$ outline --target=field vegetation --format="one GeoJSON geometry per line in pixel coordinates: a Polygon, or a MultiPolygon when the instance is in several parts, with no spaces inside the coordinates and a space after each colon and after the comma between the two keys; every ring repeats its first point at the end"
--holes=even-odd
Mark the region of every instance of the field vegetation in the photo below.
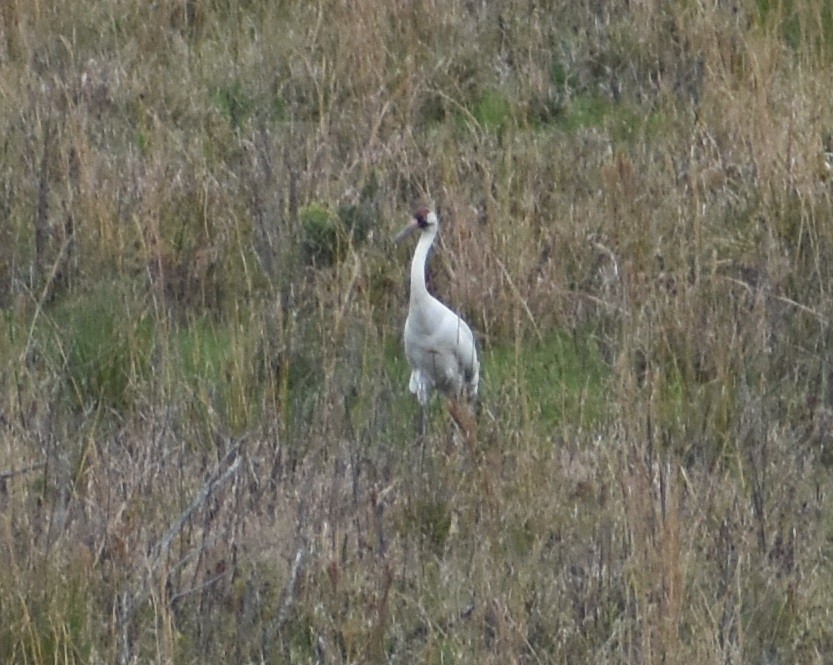
{"type": "Polygon", "coordinates": [[[830,663],[833,650],[833,104],[833,10],[828,0],[450,0],[283,0],[5,0],[0,19],[0,661],[13,663],[830,663]],[[429,268],[429,287],[467,318],[479,339],[484,367],[474,449],[469,451],[440,399],[432,404],[423,442],[401,345],[411,247],[390,241],[418,204],[438,208],[442,234],[429,268]]]}

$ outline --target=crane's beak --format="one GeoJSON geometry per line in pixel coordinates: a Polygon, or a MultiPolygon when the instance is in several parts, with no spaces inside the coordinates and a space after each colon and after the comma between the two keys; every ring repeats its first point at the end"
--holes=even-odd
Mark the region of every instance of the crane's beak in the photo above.
{"type": "Polygon", "coordinates": [[[419,226],[415,217],[410,219],[409,223],[394,237],[394,242],[400,242],[416,229],[419,226]]]}

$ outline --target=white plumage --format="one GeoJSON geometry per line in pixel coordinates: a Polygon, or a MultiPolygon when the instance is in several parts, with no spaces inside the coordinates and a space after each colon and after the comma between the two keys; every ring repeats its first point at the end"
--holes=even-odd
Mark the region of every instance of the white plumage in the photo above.
{"type": "Polygon", "coordinates": [[[398,235],[398,240],[417,228],[421,233],[411,265],[410,278],[410,303],[404,331],[404,342],[406,355],[412,370],[408,387],[417,397],[422,406],[426,406],[435,388],[453,400],[463,395],[474,397],[477,393],[479,380],[479,363],[473,334],[463,319],[427,291],[425,280],[425,269],[427,257],[438,231],[438,219],[435,213],[423,208],[417,211],[406,228],[398,235]]]}

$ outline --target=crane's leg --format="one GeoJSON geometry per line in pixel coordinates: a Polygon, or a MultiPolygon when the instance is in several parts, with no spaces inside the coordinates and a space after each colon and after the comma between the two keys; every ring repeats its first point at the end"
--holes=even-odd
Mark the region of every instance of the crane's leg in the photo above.
{"type": "Polygon", "coordinates": [[[420,444],[420,474],[421,476],[424,466],[424,462],[427,433],[427,424],[428,416],[427,412],[428,408],[427,404],[421,404],[418,425],[418,437],[420,444]]]}

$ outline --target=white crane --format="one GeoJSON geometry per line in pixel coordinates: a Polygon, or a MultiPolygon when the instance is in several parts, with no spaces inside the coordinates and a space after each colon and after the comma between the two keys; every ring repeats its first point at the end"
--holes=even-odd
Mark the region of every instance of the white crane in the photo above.
{"type": "Polygon", "coordinates": [[[464,417],[456,406],[456,401],[462,396],[475,397],[479,382],[479,362],[473,334],[464,320],[427,291],[425,280],[425,268],[428,254],[438,232],[439,223],[436,213],[423,207],[414,214],[409,223],[397,237],[397,242],[416,229],[422,231],[412,261],[410,275],[410,303],[404,330],[404,343],[406,355],[412,370],[408,387],[416,396],[424,410],[434,389],[448,397],[451,414],[470,439],[472,428],[471,416],[464,417]]]}

